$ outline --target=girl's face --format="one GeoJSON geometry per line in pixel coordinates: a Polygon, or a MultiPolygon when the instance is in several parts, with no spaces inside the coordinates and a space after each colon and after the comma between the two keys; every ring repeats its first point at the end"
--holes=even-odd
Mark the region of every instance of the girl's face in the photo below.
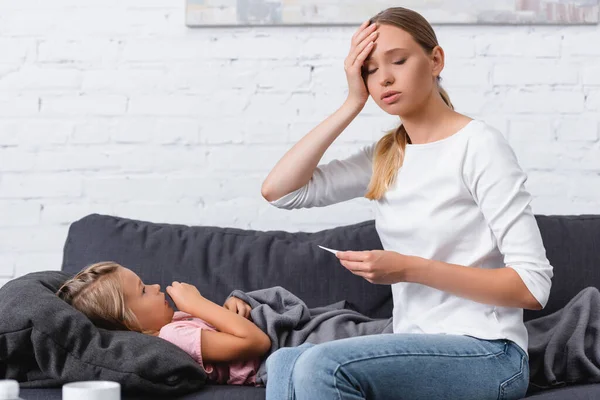
{"type": "Polygon", "coordinates": [[[437,85],[436,80],[443,68],[443,52],[440,47],[436,47],[430,55],[419,45],[409,33],[395,26],[383,24],[378,26],[377,30],[379,33],[372,51],[363,64],[363,74],[369,93],[380,108],[392,115],[406,116],[421,108],[435,89],[437,93],[437,85]]]}
{"type": "Polygon", "coordinates": [[[172,321],[174,311],[165,299],[165,294],[160,291],[160,285],[145,285],[137,275],[132,271],[123,267],[118,271],[123,287],[124,296],[126,305],[136,316],[141,326],[142,330],[158,332],[164,326],[172,321]]]}

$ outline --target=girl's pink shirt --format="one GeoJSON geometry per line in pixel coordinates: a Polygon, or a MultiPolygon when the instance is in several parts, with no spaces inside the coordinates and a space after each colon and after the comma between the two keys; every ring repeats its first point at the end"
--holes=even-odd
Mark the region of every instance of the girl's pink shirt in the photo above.
{"type": "Polygon", "coordinates": [[[204,368],[210,381],[219,384],[242,385],[255,385],[256,379],[256,373],[260,365],[260,359],[222,363],[209,364],[203,362],[201,351],[201,330],[217,331],[215,327],[200,319],[183,312],[175,312],[172,322],[164,326],[160,331],[158,336],[174,344],[179,347],[187,353],[204,368]]]}

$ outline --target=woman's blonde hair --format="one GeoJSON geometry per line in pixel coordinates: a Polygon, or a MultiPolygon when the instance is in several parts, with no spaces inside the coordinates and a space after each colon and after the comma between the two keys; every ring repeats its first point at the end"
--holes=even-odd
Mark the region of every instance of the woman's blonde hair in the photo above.
{"type": "MultiPolygon", "coordinates": [[[[371,200],[379,200],[394,182],[398,171],[403,163],[406,146],[410,139],[402,123],[398,128],[388,132],[385,136],[380,139],[376,145],[373,162],[373,173],[365,197],[371,200]]],[[[393,7],[382,11],[371,19],[370,23],[384,24],[395,26],[409,33],[418,44],[429,54],[438,46],[438,41],[434,31],[428,21],[417,12],[401,7],[393,7]]],[[[452,109],[454,108],[447,93],[440,85],[441,78],[437,77],[437,83],[439,92],[444,102],[452,109]]]]}
{"type": "Polygon", "coordinates": [[[122,266],[114,262],[100,262],[87,267],[63,284],[56,294],[72,306],[87,316],[95,325],[106,329],[117,330],[129,330],[141,332],[138,320],[135,315],[125,304],[121,280],[117,273],[122,266]]]}

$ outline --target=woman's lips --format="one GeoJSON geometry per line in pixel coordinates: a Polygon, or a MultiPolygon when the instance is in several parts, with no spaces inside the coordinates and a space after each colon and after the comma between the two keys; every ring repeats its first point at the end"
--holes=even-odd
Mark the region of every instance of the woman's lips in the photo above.
{"type": "Polygon", "coordinates": [[[383,98],[382,101],[387,104],[391,104],[397,101],[400,97],[401,93],[397,93],[383,98]]]}

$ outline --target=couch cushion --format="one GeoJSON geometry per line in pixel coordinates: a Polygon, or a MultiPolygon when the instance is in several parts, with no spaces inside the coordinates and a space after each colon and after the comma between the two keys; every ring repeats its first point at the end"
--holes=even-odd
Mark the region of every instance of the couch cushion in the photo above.
{"type": "MultiPolygon", "coordinates": [[[[265,390],[260,388],[233,386],[226,386],[206,385],[203,389],[180,397],[167,397],[172,400],[265,400],[265,390]]],[[[526,396],[527,399],[536,400],[596,400],[600,398],[600,384],[592,384],[590,385],[582,385],[550,390],[526,396]]],[[[61,389],[25,389],[20,392],[23,398],[29,400],[61,400],[61,389]]],[[[147,400],[146,396],[130,396],[124,395],[122,400],[147,400]]]]}
{"type": "Polygon", "coordinates": [[[544,391],[540,393],[529,395],[525,398],[533,400],[563,400],[567,399],[572,400],[595,400],[600,399],[600,384],[588,384],[586,385],[579,385],[544,391]]]}
{"type": "MultiPolygon", "coordinates": [[[[265,400],[265,389],[256,387],[244,386],[212,385],[210,384],[197,391],[178,397],[150,397],[155,399],[184,400],[265,400]]],[[[21,391],[22,397],[27,400],[61,400],[61,389],[26,389],[21,391]]],[[[148,400],[149,396],[129,395],[123,395],[122,400],[148,400]]]]}
{"type": "Polygon", "coordinates": [[[59,386],[65,382],[83,380],[110,380],[120,382],[124,390],[138,393],[179,394],[196,390],[204,385],[207,377],[201,367],[186,353],[171,343],[159,338],[134,332],[118,332],[96,328],[88,318],[54,294],[69,276],[59,271],[47,271],[29,274],[10,281],[0,289],[0,379],[15,379],[21,382],[23,387],[46,387],[59,386]]]}
{"type": "Polygon", "coordinates": [[[342,267],[335,255],[320,249],[317,245],[342,250],[382,249],[373,221],[311,233],[275,231],[257,231],[205,226],[192,227],[180,225],[160,224],[94,214],[72,223],[64,249],[63,271],[73,274],[92,263],[105,260],[115,261],[135,271],[148,283],[160,283],[162,287],[176,280],[194,284],[204,296],[220,305],[233,290],[250,291],[280,285],[304,300],[309,307],[323,306],[345,299],[360,312],[372,317],[390,318],[392,306],[390,286],[371,284],[342,267]]]}

